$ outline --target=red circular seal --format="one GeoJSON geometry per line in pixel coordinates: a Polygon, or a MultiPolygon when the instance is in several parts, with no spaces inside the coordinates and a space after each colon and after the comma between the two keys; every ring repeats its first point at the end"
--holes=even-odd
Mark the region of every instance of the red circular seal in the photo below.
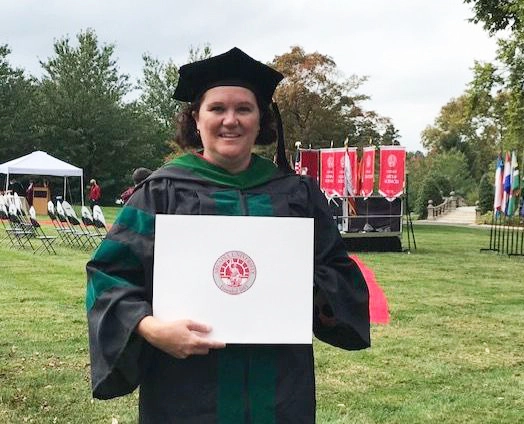
{"type": "Polygon", "coordinates": [[[215,283],[219,289],[226,293],[233,295],[241,294],[249,289],[254,283],[256,276],[256,269],[254,261],[246,254],[240,251],[229,251],[220,256],[215,263],[213,270],[213,276],[215,283]]]}

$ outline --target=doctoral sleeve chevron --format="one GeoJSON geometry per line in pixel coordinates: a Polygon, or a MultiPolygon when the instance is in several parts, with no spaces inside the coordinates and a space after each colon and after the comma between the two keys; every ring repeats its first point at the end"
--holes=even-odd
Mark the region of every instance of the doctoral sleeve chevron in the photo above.
{"type": "Polygon", "coordinates": [[[107,236],[102,242],[86,266],[87,275],[86,303],[88,322],[91,365],[92,387],[94,397],[105,399],[129,393],[135,389],[140,382],[141,371],[146,361],[148,346],[134,331],[137,325],[143,317],[151,314],[155,214],[158,205],[162,206],[157,194],[159,181],[142,186],[132,197],[129,202],[121,211],[107,236]]]}

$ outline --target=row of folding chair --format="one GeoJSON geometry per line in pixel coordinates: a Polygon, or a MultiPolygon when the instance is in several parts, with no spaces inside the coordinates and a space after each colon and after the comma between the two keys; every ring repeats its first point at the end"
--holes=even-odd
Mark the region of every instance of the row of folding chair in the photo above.
{"type": "Polygon", "coordinates": [[[10,248],[19,249],[30,249],[33,253],[46,252],[50,254],[56,254],[53,244],[57,237],[45,234],[42,228],[36,218],[36,212],[32,206],[29,211],[30,215],[26,215],[19,203],[12,199],[0,195],[0,220],[4,229],[5,235],[3,239],[7,240],[10,248]]]}
{"type": "Polygon", "coordinates": [[[80,220],[71,205],[66,201],[61,202],[57,201],[56,208],[52,202],[48,202],[48,215],[52,222],[60,238],[62,244],[67,246],[80,248],[86,250],[91,250],[97,247],[100,242],[105,236],[107,232],[104,216],[99,206],[94,206],[99,210],[94,210],[92,215],[90,211],[86,206],[82,206],[82,217],[80,220]]]}
{"type": "Polygon", "coordinates": [[[56,209],[52,201],[48,202],[48,215],[58,235],[54,236],[45,233],[36,216],[35,210],[31,207],[29,217],[22,208],[20,199],[16,193],[12,195],[0,195],[0,220],[4,230],[0,237],[1,242],[7,241],[10,247],[21,249],[30,249],[35,252],[46,251],[50,253],[56,253],[53,244],[57,238],[62,245],[89,250],[96,248],[100,242],[107,234],[107,228],[104,215],[100,206],[94,206],[92,215],[89,208],[82,206],[81,213],[81,219],[79,219],[71,205],[66,201],[56,203],[56,209]]]}

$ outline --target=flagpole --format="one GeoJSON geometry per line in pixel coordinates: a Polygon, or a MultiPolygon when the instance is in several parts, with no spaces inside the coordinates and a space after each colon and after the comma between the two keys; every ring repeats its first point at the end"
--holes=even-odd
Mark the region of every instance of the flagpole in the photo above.
{"type": "MultiPolygon", "coordinates": [[[[344,204],[345,208],[344,214],[348,216],[347,217],[346,221],[347,227],[346,229],[348,234],[351,226],[351,221],[349,207],[349,197],[344,198],[344,199],[343,206],[344,204]]],[[[349,141],[347,136],[344,141],[345,153],[346,157],[348,155],[348,151],[349,141]]],[[[349,196],[349,192],[345,189],[346,193],[344,195],[349,196]]],[[[346,170],[344,168],[344,174],[346,174],[346,170]]],[[[345,182],[344,180],[345,184],[346,186],[346,180],[345,182]]]]}
{"type": "MultiPolygon", "coordinates": [[[[520,243],[520,251],[518,254],[523,257],[524,253],[523,249],[524,243],[524,227],[523,229],[523,233],[520,234],[521,238],[520,243]]],[[[522,202],[522,205],[520,210],[517,211],[519,227],[522,217],[524,217],[524,202],[522,202]]],[[[523,150],[521,163],[524,168],[524,150],[523,150]]],[[[520,187],[520,196],[522,200],[522,184],[520,187]]],[[[519,174],[519,178],[521,178],[522,183],[522,179],[519,174]]],[[[524,173],[524,169],[523,167],[523,171],[524,173]]],[[[518,250],[518,246],[517,244],[517,248],[518,250]]]]}

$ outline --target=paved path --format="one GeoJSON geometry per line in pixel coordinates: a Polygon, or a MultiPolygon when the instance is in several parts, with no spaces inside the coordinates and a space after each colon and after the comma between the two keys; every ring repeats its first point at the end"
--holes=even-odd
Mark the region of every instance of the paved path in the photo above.
{"type": "Polygon", "coordinates": [[[439,217],[435,220],[419,220],[415,222],[419,223],[435,224],[452,225],[475,225],[475,221],[476,215],[475,206],[463,206],[465,207],[460,207],[450,212],[445,215],[439,217]]]}

